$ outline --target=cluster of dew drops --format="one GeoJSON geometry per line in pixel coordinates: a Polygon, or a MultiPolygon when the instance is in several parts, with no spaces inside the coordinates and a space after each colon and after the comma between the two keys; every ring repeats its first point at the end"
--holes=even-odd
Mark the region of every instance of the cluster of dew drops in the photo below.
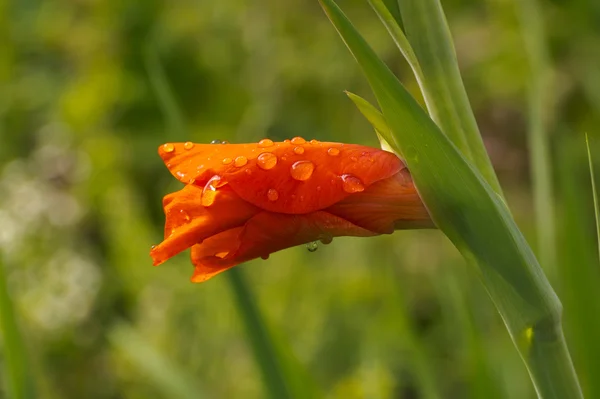
{"type": "MultiPolygon", "coordinates": [[[[210,206],[214,203],[217,193],[217,189],[228,183],[219,176],[215,175],[206,183],[201,196],[201,204],[206,207],[210,206]]],[[[290,176],[297,181],[306,181],[310,179],[313,174],[315,167],[314,163],[309,160],[300,160],[293,163],[290,168],[290,176]]],[[[348,193],[355,193],[364,191],[365,187],[359,178],[350,174],[344,174],[340,176],[342,183],[342,189],[348,193]]],[[[258,155],[256,162],[258,167],[264,170],[271,170],[277,165],[278,159],[276,155],[270,152],[264,152],[258,155]]],[[[296,137],[290,140],[284,140],[285,143],[294,145],[293,152],[297,155],[304,155],[305,149],[302,145],[308,143],[303,137],[296,137]]],[[[238,156],[234,158],[226,157],[222,160],[223,165],[232,165],[239,168],[244,166],[248,163],[248,159],[244,156],[238,156]]],[[[279,194],[276,189],[272,188],[267,191],[267,199],[273,202],[279,200],[279,194]]],[[[269,139],[263,139],[258,142],[258,147],[266,149],[275,145],[273,141],[269,139]]],[[[305,245],[309,252],[315,252],[318,248],[318,241],[313,241],[305,245]]],[[[331,147],[326,151],[329,156],[336,157],[340,154],[340,150],[335,147],[331,147]]],[[[172,143],[163,144],[163,150],[166,152],[172,152],[176,149],[172,143]]],[[[332,241],[332,237],[328,236],[324,236],[319,239],[324,244],[328,244],[332,241]]],[[[183,146],[185,150],[190,150],[194,147],[194,143],[190,142],[185,142],[183,146]]],[[[216,140],[212,140],[210,144],[229,144],[229,141],[216,140]]],[[[310,140],[309,144],[318,144],[318,140],[310,140]]],[[[244,171],[248,174],[252,173],[251,168],[244,171]]],[[[350,161],[357,161],[357,157],[351,157],[350,161]]],[[[286,157],[282,155],[282,160],[285,161],[286,157]]]]}

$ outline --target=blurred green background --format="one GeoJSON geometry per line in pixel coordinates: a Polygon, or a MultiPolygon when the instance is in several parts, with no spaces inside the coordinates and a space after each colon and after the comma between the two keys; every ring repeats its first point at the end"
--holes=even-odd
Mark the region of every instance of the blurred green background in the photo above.
{"type": "MultiPolygon", "coordinates": [[[[193,270],[186,253],[157,268],[152,267],[148,248],[162,239],[162,196],[179,189],[155,151],[166,141],[208,142],[214,139],[243,142],[294,137],[378,145],[371,128],[342,93],[347,89],[371,99],[366,81],[315,0],[212,1],[0,0],[0,261],[27,355],[27,382],[37,398],[262,398],[269,394],[248,325],[240,287],[249,290],[279,357],[280,373],[291,382],[296,396],[334,398],[531,398],[535,396],[526,371],[482,285],[439,231],[402,232],[369,239],[341,238],[313,253],[299,246],[247,264],[199,285],[188,282],[193,270]]],[[[545,269],[564,304],[567,340],[587,398],[600,398],[600,293],[600,277],[589,174],[583,133],[590,133],[593,157],[600,161],[600,147],[594,144],[600,121],[600,3],[593,0],[545,0],[540,2],[552,72],[545,106],[552,158],[558,243],[545,269]]],[[[463,78],[486,143],[516,219],[533,246],[536,242],[527,141],[528,115],[527,92],[531,78],[525,44],[529,20],[518,7],[518,0],[449,0],[443,2],[456,45],[463,78]]],[[[339,4],[413,93],[419,92],[411,72],[365,1],[343,0],[339,4]]],[[[8,337],[0,341],[0,397],[7,396],[8,337]]]]}

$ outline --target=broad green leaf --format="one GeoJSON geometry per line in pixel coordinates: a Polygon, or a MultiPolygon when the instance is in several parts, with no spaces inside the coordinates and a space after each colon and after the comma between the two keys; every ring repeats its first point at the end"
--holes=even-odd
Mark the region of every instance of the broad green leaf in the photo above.
{"type": "Polygon", "coordinates": [[[421,86],[431,117],[440,128],[475,166],[494,191],[501,194],[501,188],[484,145],[460,75],[456,55],[449,28],[439,0],[398,0],[403,21],[405,34],[417,58],[422,74],[421,86]]]}
{"type": "Polygon", "coordinates": [[[501,198],[449,140],[410,95],[384,63],[376,55],[332,0],[320,0],[324,10],[363,70],[374,92],[391,131],[385,138],[405,159],[420,194],[433,220],[477,271],[504,320],[515,343],[528,367],[540,396],[551,398],[581,397],[580,391],[565,344],[560,324],[561,304],[544,275],[536,259],[501,198]]]}

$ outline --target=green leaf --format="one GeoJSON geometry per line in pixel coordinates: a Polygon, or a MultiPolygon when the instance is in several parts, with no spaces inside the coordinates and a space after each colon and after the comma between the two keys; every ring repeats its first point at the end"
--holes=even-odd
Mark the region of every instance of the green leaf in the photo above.
{"type": "MultiPolygon", "coordinates": [[[[405,33],[419,63],[422,76],[419,82],[431,117],[460,150],[467,159],[471,160],[494,191],[501,194],[501,188],[484,145],[462,81],[449,28],[439,0],[398,0],[403,18],[405,33]]],[[[394,38],[393,27],[387,27],[394,38]]]]}
{"type": "Polygon", "coordinates": [[[327,15],[363,70],[374,92],[391,131],[385,138],[396,151],[404,156],[419,192],[433,220],[472,265],[474,265],[487,290],[502,316],[511,336],[527,365],[539,394],[545,398],[582,397],[565,344],[560,324],[561,304],[544,275],[536,259],[501,198],[414,100],[389,69],[376,55],[332,0],[320,0],[327,15]]]}

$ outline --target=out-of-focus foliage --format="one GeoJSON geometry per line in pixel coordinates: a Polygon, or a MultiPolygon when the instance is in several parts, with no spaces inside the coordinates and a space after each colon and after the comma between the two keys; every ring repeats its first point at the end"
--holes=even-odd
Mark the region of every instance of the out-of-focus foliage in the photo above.
{"type": "MultiPolygon", "coordinates": [[[[163,219],[160,198],[179,187],[156,154],[157,145],[167,141],[254,141],[267,136],[278,140],[295,136],[377,145],[377,137],[342,92],[345,88],[365,96],[369,92],[362,76],[316,1],[198,1],[0,0],[0,251],[39,398],[264,397],[265,390],[225,276],[200,285],[188,283],[192,268],[185,254],[156,269],[151,266],[148,248],[160,239],[163,219]],[[170,105],[157,92],[157,65],[164,73],[174,100],[170,105]],[[169,106],[178,108],[182,119],[168,118],[169,106]]],[[[459,255],[437,231],[419,231],[369,239],[339,239],[311,254],[302,246],[241,266],[269,326],[287,344],[327,398],[531,397],[533,393],[526,372],[481,284],[467,272],[459,255]]],[[[553,71],[555,111],[550,131],[556,188],[559,244],[558,273],[551,278],[565,305],[566,336],[585,390],[594,376],[589,331],[598,331],[598,296],[587,296],[600,282],[594,236],[595,229],[583,132],[590,132],[593,153],[600,119],[600,8],[594,1],[554,1],[541,1],[553,71]]],[[[528,72],[517,8],[512,0],[451,0],[443,2],[454,37],[465,84],[485,141],[514,214],[530,241],[534,242],[526,141],[528,72]]],[[[340,2],[365,35],[416,96],[417,89],[409,69],[365,1],[340,2]]],[[[0,397],[7,388],[1,378],[0,397]]]]}

